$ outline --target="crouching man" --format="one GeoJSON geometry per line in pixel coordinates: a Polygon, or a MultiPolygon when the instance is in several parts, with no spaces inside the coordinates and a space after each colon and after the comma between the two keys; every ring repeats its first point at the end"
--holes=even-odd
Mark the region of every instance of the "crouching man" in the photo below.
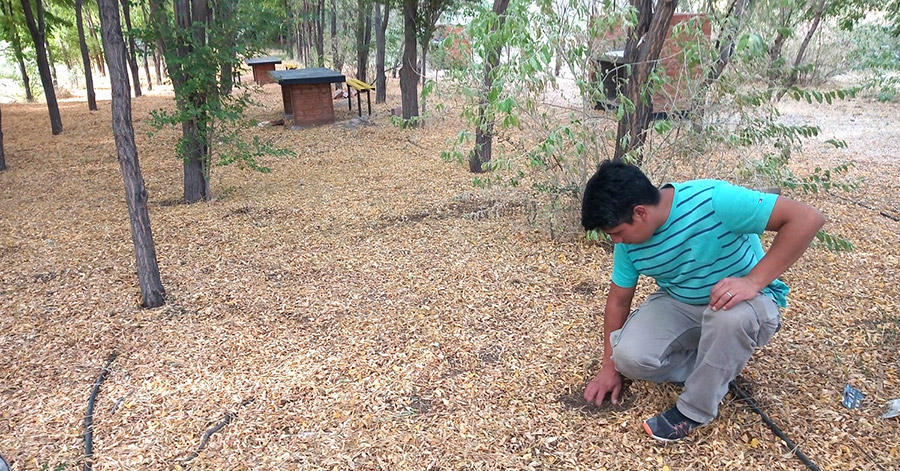
{"type": "Polygon", "coordinates": [[[619,401],[623,376],[638,380],[681,383],[685,386],[673,407],[644,421],[645,432],[661,441],[676,441],[715,418],[729,383],[742,371],[756,348],[766,345],[780,326],[780,307],[785,307],[788,287],[777,278],[801,256],[826,220],[818,210],[782,196],[761,193],[716,180],[697,180],[654,187],[638,167],[608,160],[602,164],[586,186],[582,208],[582,226],[587,230],[603,230],[615,244],[611,282],[604,315],[604,345],[601,369],[583,393],[586,400],[600,406],[608,394],[613,404],[619,401]],[[654,278],[659,288],[631,313],[636,283],[640,274],[654,278]],[[759,236],[765,229],[777,233],[767,253],[763,251],[759,236]]]}

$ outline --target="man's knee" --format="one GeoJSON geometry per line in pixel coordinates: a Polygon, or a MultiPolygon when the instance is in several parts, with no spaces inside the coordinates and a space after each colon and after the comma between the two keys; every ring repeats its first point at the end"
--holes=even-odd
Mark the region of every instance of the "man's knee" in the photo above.
{"type": "Polygon", "coordinates": [[[647,349],[639,343],[627,342],[621,342],[613,347],[612,360],[616,366],[616,370],[625,376],[634,379],[646,379],[654,377],[659,371],[661,367],[661,363],[660,359],[647,354],[647,349]]]}

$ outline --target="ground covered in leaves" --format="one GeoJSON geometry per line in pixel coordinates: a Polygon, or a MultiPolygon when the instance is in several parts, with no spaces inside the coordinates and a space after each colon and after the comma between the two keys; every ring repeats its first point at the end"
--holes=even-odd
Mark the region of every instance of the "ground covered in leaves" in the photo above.
{"type": "MultiPolygon", "coordinates": [[[[674,402],[678,387],[635,382],[628,389],[624,406],[598,409],[585,406],[579,397],[601,354],[601,315],[611,263],[610,251],[576,236],[552,240],[542,225],[534,225],[514,189],[475,189],[466,167],[441,160],[440,152],[461,125],[449,119],[412,131],[391,125],[386,106],[377,104],[371,125],[359,122],[337,101],[338,124],[305,130],[261,126],[253,131],[297,152],[295,157],[265,159],[271,174],[216,167],[212,182],[213,202],[181,205],[182,167],[173,156],[175,129],[148,136],[148,111],[173,104],[164,90],[134,100],[134,121],[167,304],[159,309],[139,309],[135,264],[122,183],[111,132],[108,100],[94,113],[80,100],[61,103],[65,133],[51,137],[44,104],[2,104],[4,141],[9,169],[0,173],[0,449],[16,471],[72,468],[84,465],[84,415],[91,388],[111,352],[119,352],[99,393],[94,414],[94,470],[222,469],[583,469],[588,470],[805,469],[756,415],[729,393],[718,419],[678,445],[662,446],[646,437],[639,423],[674,402]],[[227,422],[193,458],[206,431],[227,422]]],[[[895,106],[859,98],[824,107],[787,102],[784,119],[820,124],[825,132],[791,163],[799,173],[852,160],[852,174],[868,179],[857,192],[824,195],[788,194],[821,208],[829,218],[827,231],[854,241],[856,251],[837,254],[815,246],[783,278],[793,287],[781,332],[749,364],[742,377],[761,406],[822,470],[897,469],[900,421],[879,418],[884,401],[900,396],[900,290],[898,283],[900,230],[900,135],[895,106]],[[840,394],[848,381],[867,395],[859,410],[842,407],[840,394]],[[849,149],[831,149],[822,142],[833,137],[847,140],[849,149]]],[[[258,93],[265,106],[253,112],[261,120],[280,118],[280,94],[275,84],[258,93]]],[[[388,105],[399,106],[399,93],[392,93],[388,105]]]]}

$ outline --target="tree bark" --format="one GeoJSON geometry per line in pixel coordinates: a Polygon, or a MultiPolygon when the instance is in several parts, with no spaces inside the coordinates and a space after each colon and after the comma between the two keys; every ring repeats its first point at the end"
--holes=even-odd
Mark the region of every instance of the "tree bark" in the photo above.
{"type": "Polygon", "coordinates": [[[16,59],[22,79],[23,85],[26,95],[26,100],[30,102],[34,101],[34,98],[29,78],[25,64],[21,40],[18,33],[18,29],[15,24],[12,24],[13,14],[13,8],[11,0],[0,0],[0,7],[4,16],[3,21],[9,22],[7,26],[11,34],[9,39],[13,48],[14,56],[16,59]]]}
{"type": "Polygon", "coordinates": [[[4,148],[3,138],[2,125],[2,109],[0,109],[0,172],[6,169],[5,153],[4,148]]]}
{"type": "Polygon", "coordinates": [[[729,62],[734,52],[736,39],[744,22],[745,16],[752,6],[753,0],[733,0],[728,9],[723,27],[716,42],[717,49],[719,52],[718,57],[707,75],[704,85],[709,85],[718,80],[729,62]]]}
{"type": "Polygon", "coordinates": [[[44,91],[49,113],[52,135],[59,135],[63,130],[62,122],[56,97],[55,90],[47,54],[44,22],[43,21],[43,5],[42,0],[36,0],[36,5],[39,21],[36,21],[29,0],[21,0],[27,24],[35,46],[39,73],[44,91]]]}
{"type": "Polygon", "coordinates": [[[363,82],[367,82],[367,75],[368,59],[370,48],[373,0],[357,0],[356,40],[357,52],[357,78],[363,82]]]}
{"type": "Polygon", "coordinates": [[[767,75],[773,83],[781,76],[780,67],[776,66],[782,54],[783,46],[788,36],[786,32],[789,24],[790,18],[793,13],[793,8],[783,4],[779,9],[779,20],[776,36],[771,47],[769,47],[769,59],[767,75]]]}
{"type": "Polygon", "coordinates": [[[386,31],[389,21],[390,5],[387,3],[375,3],[375,21],[376,43],[376,95],[375,100],[376,104],[382,103],[386,103],[386,84],[385,63],[386,41],[386,31]],[[383,5],[383,16],[381,9],[383,5]]]}
{"type": "Polygon", "coordinates": [[[806,50],[821,21],[825,8],[826,0],[820,0],[814,5],[813,21],[797,52],[791,69],[791,73],[788,79],[777,96],[776,101],[780,101],[789,89],[794,86],[799,78],[799,73],[798,69],[803,59],[806,50]]]}
{"type": "Polygon", "coordinates": [[[141,89],[139,75],[139,69],[136,57],[136,46],[132,32],[132,25],[130,15],[130,0],[121,0],[123,15],[125,22],[128,39],[128,48],[127,61],[131,71],[132,83],[135,97],[141,97],[141,89]]]}
{"type": "Polygon", "coordinates": [[[325,67],[325,35],[324,33],[326,25],[326,7],[325,0],[319,0],[319,9],[318,32],[318,36],[317,40],[320,57],[320,66],[325,67]]]}
{"type": "MultiPolygon", "coordinates": [[[[234,51],[236,33],[234,26],[234,14],[236,7],[236,0],[221,0],[218,4],[218,10],[214,16],[219,29],[227,31],[223,38],[225,42],[225,49],[229,51],[234,51]]],[[[222,64],[220,72],[220,79],[221,83],[220,87],[222,95],[228,95],[232,92],[234,75],[233,63],[237,61],[229,60],[222,64]]]]}
{"type": "Polygon", "coordinates": [[[676,0],[658,0],[656,12],[653,12],[653,0],[633,0],[633,4],[638,11],[638,23],[630,32],[626,43],[625,56],[626,62],[631,65],[631,71],[626,83],[625,98],[633,104],[633,112],[626,106],[626,111],[618,126],[614,160],[622,160],[628,152],[639,151],[635,158],[635,164],[640,165],[643,159],[641,151],[646,139],[647,131],[652,113],[652,101],[646,86],[650,75],[657,62],[664,43],[669,33],[669,27],[677,2],[676,0]]]}
{"type": "Polygon", "coordinates": [[[92,76],[92,70],[89,52],[86,42],[84,32],[82,10],[83,4],[83,0],[75,0],[75,8],[77,28],[78,32],[80,49],[83,63],[88,104],[89,110],[94,111],[98,110],[92,76]]]}
{"type": "MultiPolygon", "coordinates": [[[[493,87],[493,69],[499,65],[502,51],[502,45],[498,45],[485,60],[481,96],[475,133],[475,146],[469,157],[469,168],[472,173],[481,173],[485,171],[485,166],[492,158],[492,143],[494,124],[493,114],[489,109],[490,105],[489,96],[493,87]]],[[[505,23],[506,13],[510,0],[494,0],[493,7],[493,13],[499,18],[492,28],[492,34],[497,32],[505,23]]]]}
{"type": "Polygon", "coordinates": [[[419,115],[418,98],[418,83],[417,58],[416,17],[418,6],[418,0],[403,0],[404,30],[403,58],[400,73],[400,78],[402,118],[408,120],[419,115]]]}
{"type": "Polygon", "coordinates": [[[135,253],[138,277],[141,293],[142,306],[151,308],[163,305],[165,301],[165,292],[161,281],[147,204],[147,193],[141,173],[137,150],[135,143],[132,119],[125,46],[118,13],[118,6],[115,0],[98,0],[102,35],[104,48],[107,54],[112,92],[112,128],[123,178],[135,253]]]}

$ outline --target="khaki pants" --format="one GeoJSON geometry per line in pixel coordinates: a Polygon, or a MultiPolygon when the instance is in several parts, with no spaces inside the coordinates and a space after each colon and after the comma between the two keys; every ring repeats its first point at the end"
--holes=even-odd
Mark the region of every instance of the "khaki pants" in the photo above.
{"type": "Polygon", "coordinates": [[[717,416],[719,404],[727,392],[729,383],[742,371],[756,348],[766,345],[780,326],[780,312],[776,302],[761,294],[728,310],[712,311],[708,305],[692,305],[678,301],[662,291],[651,294],[627,319],[622,328],[611,333],[612,357],[618,371],[628,378],[658,382],[673,382],[684,383],[684,389],[677,401],[678,408],[685,416],[702,423],[707,423],[717,416]]]}

